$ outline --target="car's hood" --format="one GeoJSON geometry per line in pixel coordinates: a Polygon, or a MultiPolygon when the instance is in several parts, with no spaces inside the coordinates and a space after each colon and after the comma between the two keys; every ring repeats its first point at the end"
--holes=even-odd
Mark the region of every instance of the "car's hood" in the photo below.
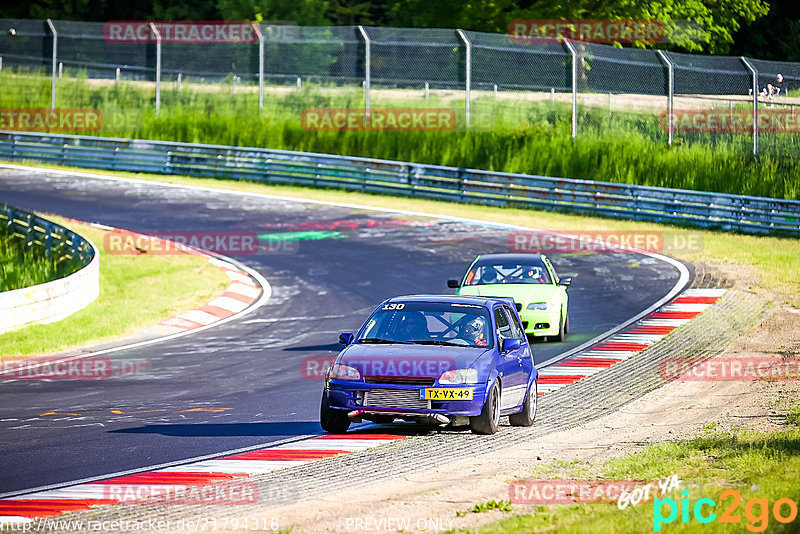
{"type": "Polygon", "coordinates": [[[546,302],[557,300],[556,296],[559,290],[558,286],[550,284],[487,284],[485,285],[476,285],[460,287],[459,291],[459,295],[472,295],[488,297],[512,297],[516,302],[524,305],[531,302],[546,302]]]}
{"type": "Polygon", "coordinates": [[[484,354],[491,354],[492,349],[448,346],[392,344],[355,344],[347,346],[339,355],[336,362],[356,367],[362,375],[375,376],[422,377],[438,379],[442,372],[452,369],[468,368],[484,354]]]}

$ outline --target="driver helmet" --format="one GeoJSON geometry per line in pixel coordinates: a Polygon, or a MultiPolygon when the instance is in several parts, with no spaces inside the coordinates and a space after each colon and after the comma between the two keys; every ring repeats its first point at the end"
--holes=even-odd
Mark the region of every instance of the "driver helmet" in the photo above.
{"type": "Polygon", "coordinates": [[[405,334],[410,339],[425,339],[429,334],[427,326],[427,321],[422,312],[415,312],[407,313],[403,315],[401,326],[405,334]]]}
{"type": "Polygon", "coordinates": [[[486,334],[486,321],[484,317],[476,316],[465,324],[462,328],[462,332],[466,339],[471,343],[478,346],[487,346],[488,342],[486,334]]]}
{"type": "Polygon", "coordinates": [[[483,270],[481,277],[481,282],[485,284],[489,284],[493,283],[497,281],[498,275],[497,270],[492,266],[486,266],[483,270]]]}

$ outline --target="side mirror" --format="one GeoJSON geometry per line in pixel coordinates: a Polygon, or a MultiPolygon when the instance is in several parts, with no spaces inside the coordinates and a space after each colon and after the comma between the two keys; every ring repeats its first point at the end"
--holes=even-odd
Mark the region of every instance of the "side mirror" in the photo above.
{"type": "Polygon", "coordinates": [[[354,334],[351,332],[343,332],[339,334],[339,343],[343,345],[348,345],[352,343],[354,339],[354,334]]]}
{"type": "Polygon", "coordinates": [[[521,346],[521,340],[518,338],[508,338],[503,340],[502,347],[502,352],[506,352],[519,349],[521,346]]]}
{"type": "Polygon", "coordinates": [[[567,277],[565,278],[561,278],[558,284],[558,285],[567,287],[571,285],[572,278],[571,277],[567,277]]]}
{"type": "Polygon", "coordinates": [[[447,287],[450,288],[456,288],[456,289],[460,287],[460,284],[459,280],[455,279],[451,279],[447,280],[447,287]]]}

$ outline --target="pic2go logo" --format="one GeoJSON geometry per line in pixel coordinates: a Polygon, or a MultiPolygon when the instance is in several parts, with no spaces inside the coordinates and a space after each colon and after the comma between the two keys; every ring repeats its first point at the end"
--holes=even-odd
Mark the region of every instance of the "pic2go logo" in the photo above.
{"type": "MultiPolygon", "coordinates": [[[[741,524],[741,516],[735,514],[741,502],[741,496],[737,490],[726,490],[720,493],[719,500],[720,505],[729,497],[733,500],[728,507],[718,516],[711,511],[718,505],[712,498],[702,498],[698,500],[691,507],[687,489],[683,489],[679,505],[673,498],[655,498],[653,503],[654,511],[653,527],[655,532],[661,532],[663,524],[674,523],[680,511],[682,523],[690,523],[690,508],[695,520],[706,525],[716,520],[720,523],[734,523],[741,524]],[[664,514],[666,506],[668,511],[666,517],[664,514]]],[[[744,510],[746,518],[749,522],[744,527],[751,532],[763,532],[768,528],[770,511],[769,502],[767,498],[752,498],[745,503],[744,510]]],[[[797,516],[798,511],[796,502],[788,498],[782,498],[774,502],[771,509],[773,518],[780,523],[786,524],[792,522],[797,516]],[[788,514],[782,515],[785,510],[788,514]]]]}

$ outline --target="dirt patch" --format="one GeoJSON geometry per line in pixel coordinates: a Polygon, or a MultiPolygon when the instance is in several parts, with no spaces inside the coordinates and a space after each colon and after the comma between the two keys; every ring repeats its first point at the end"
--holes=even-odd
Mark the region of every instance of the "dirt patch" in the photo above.
{"type": "MultiPolygon", "coordinates": [[[[396,531],[427,532],[454,529],[474,529],[509,515],[497,510],[481,513],[467,512],[476,504],[494,500],[509,499],[509,482],[518,478],[539,478],[532,473],[546,462],[555,460],[589,462],[588,475],[598,473],[603,461],[639,450],[649,444],[692,437],[712,423],[717,430],[748,428],[764,430],[781,428],[789,399],[796,398],[800,388],[797,381],[694,381],[690,382],[673,382],[636,400],[615,413],[578,428],[532,440],[523,445],[452,464],[390,483],[346,493],[336,493],[325,499],[273,510],[258,516],[278,520],[280,527],[302,532],[319,532],[396,531]]],[[[719,357],[800,356],[800,310],[782,306],[719,357]]],[[[534,506],[514,505],[514,514],[533,512],[534,506]]]]}

